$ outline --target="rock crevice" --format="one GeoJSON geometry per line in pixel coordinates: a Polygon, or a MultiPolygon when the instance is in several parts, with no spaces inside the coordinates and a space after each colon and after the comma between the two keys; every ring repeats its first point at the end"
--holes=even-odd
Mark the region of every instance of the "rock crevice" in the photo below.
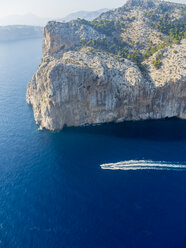
{"type": "MultiPolygon", "coordinates": [[[[35,119],[37,124],[44,128],[51,130],[61,130],[65,126],[79,126],[87,124],[95,124],[109,122],[120,122],[126,120],[136,120],[157,119],[171,117],[186,118],[186,69],[185,65],[186,53],[186,41],[184,38],[180,44],[175,44],[171,47],[162,50],[161,67],[157,69],[153,67],[152,62],[156,54],[152,56],[143,63],[148,68],[148,72],[142,72],[139,67],[127,59],[121,59],[115,55],[81,47],[81,40],[104,40],[106,36],[89,25],[83,24],[78,20],[67,23],[49,22],[45,28],[43,44],[43,59],[37,71],[28,85],[27,92],[27,103],[32,104],[35,119]]],[[[132,7],[135,1],[129,1],[128,6],[132,7]]],[[[145,2],[150,9],[150,1],[140,0],[145,2]]]]}

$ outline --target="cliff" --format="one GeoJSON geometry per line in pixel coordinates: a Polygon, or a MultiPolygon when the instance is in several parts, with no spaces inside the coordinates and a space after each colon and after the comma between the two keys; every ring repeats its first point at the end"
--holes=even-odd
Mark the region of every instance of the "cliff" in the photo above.
{"type": "Polygon", "coordinates": [[[32,104],[36,123],[42,127],[51,130],[60,130],[65,126],[78,126],[88,124],[95,124],[107,122],[120,122],[126,120],[136,120],[157,119],[171,117],[186,118],[186,71],[185,62],[186,58],[185,15],[185,5],[169,3],[152,0],[129,0],[124,6],[118,9],[104,13],[98,18],[93,21],[88,21],[79,19],[68,23],[49,22],[44,29],[43,50],[43,56],[41,64],[28,85],[27,92],[27,103],[32,104]]]}

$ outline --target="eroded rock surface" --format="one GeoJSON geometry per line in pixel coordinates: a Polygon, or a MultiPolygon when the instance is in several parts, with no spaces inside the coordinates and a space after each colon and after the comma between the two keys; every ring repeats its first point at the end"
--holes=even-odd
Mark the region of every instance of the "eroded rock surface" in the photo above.
{"type": "MultiPolygon", "coordinates": [[[[87,124],[95,124],[109,122],[120,122],[126,120],[135,120],[156,119],[170,117],[186,118],[186,45],[186,40],[184,39],[178,44],[162,49],[161,65],[158,69],[153,67],[152,62],[159,51],[142,63],[148,68],[148,72],[141,71],[141,69],[131,61],[123,58],[88,47],[82,47],[81,40],[101,40],[106,39],[110,42],[113,42],[113,37],[100,32],[93,27],[85,24],[78,20],[67,23],[49,22],[45,28],[43,44],[43,55],[42,62],[32,79],[29,83],[27,91],[27,103],[32,104],[36,123],[42,127],[51,130],[60,130],[65,126],[79,126],[87,124]]],[[[127,7],[131,9],[135,1],[129,1],[127,7]]],[[[140,0],[148,4],[153,3],[157,1],[140,0]]],[[[111,12],[102,15],[110,18],[111,12]]],[[[125,37],[125,35],[120,33],[119,37],[125,37]]],[[[136,25],[140,25],[137,17],[136,25]]],[[[132,28],[128,33],[131,37],[132,28]]],[[[118,10],[114,14],[114,19],[117,14],[118,10]]]]}

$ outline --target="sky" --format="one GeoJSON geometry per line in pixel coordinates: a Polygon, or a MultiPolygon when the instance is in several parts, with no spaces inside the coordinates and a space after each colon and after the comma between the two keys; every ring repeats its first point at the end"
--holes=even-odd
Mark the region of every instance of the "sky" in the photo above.
{"type": "MultiPolygon", "coordinates": [[[[29,13],[42,17],[46,17],[59,18],[63,17],[70,13],[82,10],[87,10],[91,11],[96,10],[103,8],[108,8],[110,9],[122,6],[126,1],[127,0],[0,0],[0,18],[5,16],[12,15],[23,15],[29,13]]],[[[186,3],[186,0],[174,0],[175,2],[182,3],[186,3]]]]}

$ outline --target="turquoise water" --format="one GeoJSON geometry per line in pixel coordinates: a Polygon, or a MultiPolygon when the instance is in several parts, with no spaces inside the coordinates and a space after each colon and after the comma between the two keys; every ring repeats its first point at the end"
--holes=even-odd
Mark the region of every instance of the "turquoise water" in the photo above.
{"type": "Polygon", "coordinates": [[[62,248],[80,248],[114,248],[186,248],[186,172],[170,170],[103,170],[100,166],[101,164],[132,160],[137,161],[149,161],[168,164],[186,165],[186,122],[174,119],[161,121],[131,122],[116,125],[110,124],[96,127],[76,128],[65,129],[63,132],[53,133],[46,131],[38,131],[33,118],[32,108],[26,104],[25,98],[27,84],[36,70],[41,58],[41,40],[30,40],[0,44],[0,247],[13,248],[62,248]]]}

